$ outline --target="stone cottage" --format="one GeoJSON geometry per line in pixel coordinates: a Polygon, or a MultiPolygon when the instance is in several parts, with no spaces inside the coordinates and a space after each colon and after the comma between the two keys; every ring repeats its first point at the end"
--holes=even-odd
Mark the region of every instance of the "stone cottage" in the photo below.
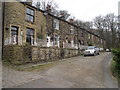
{"type": "MultiPolygon", "coordinates": [[[[42,60],[49,60],[49,59],[57,57],[58,58],[65,57],[69,57],[78,55],[78,52],[86,46],[91,42],[95,45],[100,47],[104,47],[105,41],[103,38],[95,34],[94,33],[79,27],[78,26],[73,24],[72,21],[74,20],[72,20],[69,22],[64,20],[60,17],[57,17],[53,15],[46,11],[43,11],[31,5],[31,2],[20,2],[18,1],[14,2],[5,2],[3,3],[4,9],[4,19],[3,17],[4,23],[4,28],[3,32],[4,36],[4,44],[5,50],[3,51],[8,51],[10,49],[11,52],[13,49],[16,53],[18,49],[18,55],[20,58],[19,58],[16,56],[18,60],[13,60],[20,62],[25,63],[24,61],[25,57],[21,60],[21,57],[23,57],[23,54],[20,57],[19,54],[24,52],[25,49],[20,46],[25,46],[26,44],[30,44],[31,46],[31,51],[28,51],[29,54],[27,58],[29,59],[25,62],[30,62],[42,60]],[[11,50],[10,47],[12,44],[13,46],[11,50]],[[62,49],[67,49],[66,51],[62,49]],[[68,49],[72,49],[71,51],[68,49]],[[17,49],[15,48],[16,46],[17,48],[17,49]],[[39,50],[38,48],[39,46],[39,50]],[[55,53],[56,51],[56,55],[55,53]],[[64,56],[63,54],[64,52],[64,56]]],[[[11,55],[14,57],[15,56],[10,53],[5,52],[5,57],[10,54],[11,55]]]]}

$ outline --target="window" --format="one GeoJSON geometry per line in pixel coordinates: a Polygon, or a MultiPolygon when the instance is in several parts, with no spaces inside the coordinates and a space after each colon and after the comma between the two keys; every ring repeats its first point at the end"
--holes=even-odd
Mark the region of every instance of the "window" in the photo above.
{"type": "Polygon", "coordinates": [[[81,37],[84,37],[84,33],[82,31],[81,33],[81,37]]]}
{"type": "Polygon", "coordinates": [[[34,10],[30,9],[31,8],[26,8],[26,20],[32,22],[34,22],[34,10]]]}
{"type": "Polygon", "coordinates": [[[49,42],[48,38],[47,37],[47,42],[49,42]]]}
{"type": "Polygon", "coordinates": [[[54,28],[58,30],[59,30],[59,20],[58,19],[54,19],[54,28]]]}
{"type": "Polygon", "coordinates": [[[89,34],[88,33],[88,38],[91,39],[91,35],[89,34]]]}
{"type": "Polygon", "coordinates": [[[54,38],[54,44],[57,45],[58,45],[59,40],[59,36],[55,35],[54,38]]]}
{"type": "Polygon", "coordinates": [[[101,38],[101,43],[103,43],[103,40],[101,38]]]}
{"type": "Polygon", "coordinates": [[[84,40],[83,41],[82,39],[81,44],[84,45],[84,40]]]}
{"type": "Polygon", "coordinates": [[[11,29],[11,43],[14,44],[18,44],[18,27],[14,26],[12,26],[11,29]]]}
{"type": "Polygon", "coordinates": [[[71,26],[70,31],[71,34],[74,34],[74,26],[71,26]]]}
{"type": "Polygon", "coordinates": [[[59,45],[59,37],[60,36],[56,35],[54,37],[54,45],[58,45],[59,47],[58,43],[59,45]]]}
{"type": "Polygon", "coordinates": [[[79,40],[79,44],[81,45],[81,40],[79,40]]]}
{"type": "Polygon", "coordinates": [[[34,45],[34,29],[27,28],[26,35],[26,42],[30,44],[30,45],[34,45]]]}

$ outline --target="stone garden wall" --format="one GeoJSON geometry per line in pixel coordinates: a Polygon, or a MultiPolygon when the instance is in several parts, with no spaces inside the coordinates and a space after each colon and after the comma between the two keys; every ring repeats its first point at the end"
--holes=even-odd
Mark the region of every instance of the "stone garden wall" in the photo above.
{"type": "Polygon", "coordinates": [[[78,55],[78,50],[76,49],[64,49],[56,48],[40,47],[32,46],[28,45],[24,46],[12,45],[6,45],[8,46],[4,46],[3,59],[6,60],[12,64],[20,64],[33,63],[42,62],[40,63],[47,62],[56,61],[63,58],[68,58],[73,57],[78,55]]]}

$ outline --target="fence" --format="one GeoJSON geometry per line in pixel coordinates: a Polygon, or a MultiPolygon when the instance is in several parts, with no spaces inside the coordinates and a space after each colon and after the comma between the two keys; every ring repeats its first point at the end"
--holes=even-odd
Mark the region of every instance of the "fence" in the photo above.
{"type": "MultiPolygon", "coordinates": [[[[37,38],[36,40],[32,40],[34,41],[34,45],[32,46],[45,47],[58,47],[60,48],[60,46],[59,46],[60,44],[60,41],[59,44],[56,45],[54,45],[54,42],[47,42],[47,40],[45,39],[39,39],[37,38]]],[[[14,44],[22,45],[22,37],[20,36],[14,36],[6,38],[4,46],[5,45],[16,45],[14,44]]],[[[76,44],[63,43],[63,48],[76,49],[78,49],[78,45],[76,44]]],[[[79,45],[80,50],[84,49],[88,46],[83,45],[79,45]]]]}

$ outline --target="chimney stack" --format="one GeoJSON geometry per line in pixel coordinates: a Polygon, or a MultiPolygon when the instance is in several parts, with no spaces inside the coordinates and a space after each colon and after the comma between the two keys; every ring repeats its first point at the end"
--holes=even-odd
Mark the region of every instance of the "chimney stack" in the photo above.
{"type": "Polygon", "coordinates": [[[74,23],[74,19],[70,18],[72,19],[69,19],[70,24],[71,23],[74,23]]]}
{"type": "Polygon", "coordinates": [[[47,4],[46,11],[49,13],[51,13],[51,5],[47,4]]]}
{"type": "Polygon", "coordinates": [[[26,3],[30,5],[32,5],[32,0],[26,0],[25,4],[26,3]]]}
{"type": "Polygon", "coordinates": [[[60,13],[60,16],[58,16],[62,19],[65,19],[64,13],[60,13]]]}

